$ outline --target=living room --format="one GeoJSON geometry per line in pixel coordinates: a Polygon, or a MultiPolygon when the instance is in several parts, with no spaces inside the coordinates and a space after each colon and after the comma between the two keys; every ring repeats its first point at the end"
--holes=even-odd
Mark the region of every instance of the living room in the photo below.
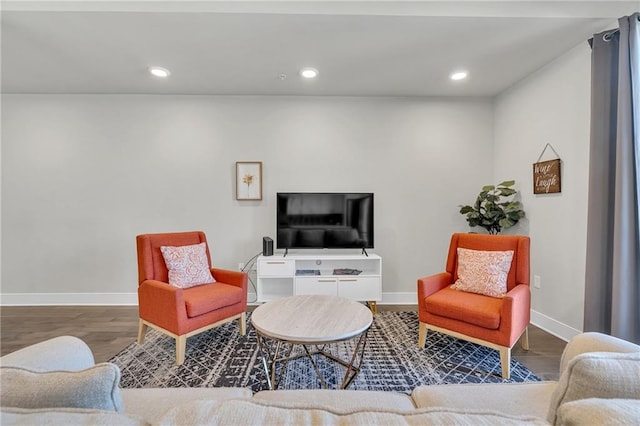
{"type": "MultiPolygon", "coordinates": [[[[64,83],[33,69],[15,70],[16,51],[21,39],[10,49],[14,34],[8,31],[3,48],[2,160],[2,305],[136,305],[135,234],[202,229],[209,237],[214,265],[234,269],[260,251],[262,236],[275,236],[275,193],[286,191],[329,192],[354,191],[375,193],[375,251],[384,259],[383,304],[416,304],[415,279],[442,270],[451,233],[471,231],[457,206],[472,202],[482,186],[514,178],[527,217],[506,232],[531,236],[531,274],[540,277],[540,288],[532,288],[532,323],[566,340],[580,332],[583,319],[589,142],[590,63],[589,34],[615,26],[618,15],[632,12],[633,2],[614,2],[607,8],[572,5],[572,18],[547,18],[563,35],[572,24],[577,29],[564,40],[540,40],[559,45],[544,64],[529,64],[530,71],[499,91],[484,92],[474,77],[460,83],[448,81],[449,68],[429,78],[430,86],[447,86],[444,93],[433,89],[425,95],[386,95],[382,88],[379,96],[323,96],[321,83],[333,72],[314,62],[321,72],[317,82],[298,82],[297,69],[286,68],[288,79],[280,81],[285,96],[261,95],[172,94],[171,82],[186,72],[176,63],[167,82],[138,75],[146,92],[81,93],[82,82],[67,94],[64,83]],[[533,195],[531,166],[549,142],[562,159],[562,193],[551,195],[533,195]],[[263,198],[259,201],[235,200],[235,161],[261,161],[263,165],[263,198]],[[20,87],[19,74],[37,78],[36,88],[20,87]]],[[[548,11],[513,6],[504,19],[539,25],[548,11]]],[[[5,31],[11,28],[11,18],[23,23],[29,8],[8,1],[3,16],[5,31]]],[[[53,3],[31,14],[33,27],[57,13],[63,23],[62,8],[53,3]]],[[[117,71],[104,63],[105,71],[82,64],[86,81],[117,71]]],[[[39,47],[42,58],[55,60],[55,53],[39,47]]],[[[277,75],[256,77],[259,81],[277,79],[277,75]]],[[[531,39],[521,45],[533,47],[539,41],[531,39]]],[[[145,60],[161,60],[155,52],[145,60]]],[[[500,14],[493,9],[477,15],[500,14]]]]}
{"type": "MultiPolygon", "coordinates": [[[[104,354],[71,336],[45,341],[3,358],[3,423],[30,422],[42,413],[21,412],[23,399],[42,402],[30,386],[4,386],[14,367],[29,369],[30,361],[49,371],[107,369],[115,376],[100,382],[112,400],[106,411],[125,412],[146,420],[139,424],[214,423],[210,406],[189,406],[192,399],[237,400],[214,409],[221,424],[238,415],[238,422],[256,423],[254,414],[309,423],[308,410],[296,414],[288,408],[331,408],[322,422],[330,423],[350,410],[423,410],[427,425],[463,420],[470,424],[562,423],[555,415],[575,416],[569,399],[557,401],[566,381],[547,381],[547,372],[521,365],[525,349],[515,349],[513,362],[489,361],[479,388],[471,376],[448,388],[410,377],[401,391],[265,391],[265,379],[226,385],[214,380],[171,385],[175,377],[211,375],[200,368],[218,357],[218,351],[237,352],[219,342],[219,335],[258,341],[264,372],[258,356],[242,367],[266,373],[269,389],[275,389],[275,362],[269,368],[261,346],[276,334],[261,302],[255,257],[262,253],[263,236],[277,240],[277,193],[373,193],[374,247],[367,248],[382,284],[378,307],[397,312],[402,331],[395,334],[406,360],[417,354],[433,360],[446,350],[465,352],[449,341],[423,348],[425,330],[414,314],[418,302],[415,280],[443,271],[452,234],[485,232],[471,227],[459,210],[474,201],[483,186],[513,180],[526,216],[501,234],[530,237],[531,327],[534,330],[532,357],[554,358],[551,380],[572,369],[567,353],[587,359],[584,383],[596,383],[622,400],[601,403],[592,410],[578,404],[577,414],[637,420],[637,345],[606,335],[584,333],[592,121],[592,35],[618,27],[618,18],[638,12],[638,1],[558,1],[293,2],[2,2],[2,177],[0,305],[3,308],[2,354],[50,338],[52,327],[58,335],[89,336],[109,347],[104,354]],[[177,336],[135,338],[138,317],[138,234],[204,231],[214,267],[237,271],[248,265],[248,314],[258,319],[245,323],[245,307],[216,334],[189,337],[191,351],[184,370],[177,336]],[[532,164],[546,160],[561,159],[561,191],[552,194],[534,194],[532,164]],[[260,196],[247,200],[239,196],[238,162],[260,163],[260,196]],[[153,367],[139,371],[122,361],[145,352],[153,367]],[[620,394],[609,365],[625,365],[619,379],[631,384],[620,394]],[[160,384],[138,386],[131,381],[168,372],[160,384]],[[166,79],[148,73],[152,65],[168,69],[166,79]],[[317,77],[304,80],[301,67],[314,67],[317,77]],[[22,325],[12,312],[32,312],[22,325]],[[283,398],[285,412],[267,403],[283,398]],[[583,352],[615,352],[612,359],[583,352]],[[453,73],[465,71],[466,78],[452,79],[453,73]]],[[[349,308],[361,319],[353,357],[360,351],[360,366],[349,363],[343,384],[352,382],[364,360],[368,332],[371,347],[379,348],[385,316],[354,301],[349,308]]],[[[321,256],[361,255],[359,249],[291,250],[321,256]]],[[[381,413],[354,413],[351,422],[388,423],[381,413]]],[[[409,366],[390,358],[374,364],[374,380],[385,381],[381,365],[409,366]]],[[[122,418],[83,417],[77,424],[118,423],[122,418]]],[[[346,309],[327,317],[348,326],[346,309]]],[[[74,392],[64,409],[81,403],[83,392],[74,392]]],[[[75,413],[64,413],[50,421],[65,424],[75,413]]],[[[315,267],[309,259],[297,264],[306,272],[315,267]]]]}

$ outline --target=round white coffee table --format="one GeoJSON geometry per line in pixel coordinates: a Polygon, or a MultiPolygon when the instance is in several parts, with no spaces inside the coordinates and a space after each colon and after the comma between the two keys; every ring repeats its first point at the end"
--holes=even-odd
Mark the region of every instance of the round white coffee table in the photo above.
{"type": "Polygon", "coordinates": [[[324,388],[328,386],[311,355],[317,354],[323,355],[346,367],[345,375],[339,387],[341,389],[347,388],[360,370],[365,349],[367,332],[373,321],[372,313],[367,307],[355,301],[335,296],[317,295],[300,295],[268,302],[255,309],[251,315],[251,322],[256,332],[258,343],[270,390],[276,389],[289,360],[304,356],[309,358],[324,388]],[[324,350],[324,345],[359,337],[350,360],[343,360],[324,350]],[[291,356],[293,345],[303,345],[304,351],[303,355],[291,356]],[[276,380],[277,363],[282,363],[278,380],[276,380]],[[316,346],[314,351],[309,350],[309,346],[316,346]]]}

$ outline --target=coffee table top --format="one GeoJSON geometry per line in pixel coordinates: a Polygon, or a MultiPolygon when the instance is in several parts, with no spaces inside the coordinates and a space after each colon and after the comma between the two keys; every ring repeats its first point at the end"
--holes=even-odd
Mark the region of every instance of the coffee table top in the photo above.
{"type": "Polygon", "coordinates": [[[306,344],[318,344],[327,343],[350,339],[362,333],[371,326],[373,318],[370,310],[362,304],[342,297],[322,295],[301,295],[289,297],[268,302],[256,308],[251,315],[251,323],[258,332],[264,336],[293,343],[306,344]]]}

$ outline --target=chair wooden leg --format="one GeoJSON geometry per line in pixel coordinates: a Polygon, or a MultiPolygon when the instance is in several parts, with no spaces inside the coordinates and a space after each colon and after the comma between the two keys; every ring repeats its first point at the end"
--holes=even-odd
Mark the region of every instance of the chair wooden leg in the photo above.
{"type": "Polygon", "coordinates": [[[511,352],[511,348],[506,347],[505,349],[504,347],[500,349],[500,358],[502,374],[502,378],[506,380],[510,379],[510,368],[511,352]]]}
{"type": "Polygon", "coordinates": [[[521,338],[521,346],[523,350],[529,350],[529,343],[528,328],[529,327],[525,328],[524,332],[521,338]]]}
{"type": "Polygon", "coordinates": [[[144,323],[142,319],[140,319],[139,322],[139,327],[138,332],[137,343],[140,344],[144,343],[145,336],[147,328],[148,328],[147,324],[144,323]]]}
{"type": "Polygon", "coordinates": [[[183,364],[185,359],[186,345],[186,335],[181,335],[176,337],[176,365],[181,365],[183,364]]]}
{"type": "Polygon", "coordinates": [[[424,348],[425,342],[426,342],[427,330],[427,325],[424,323],[420,322],[419,325],[418,348],[424,348]]]}
{"type": "Polygon", "coordinates": [[[243,337],[246,333],[246,313],[242,313],[241,317],[239,319],[239,323],[240,333],[243,337]]]}

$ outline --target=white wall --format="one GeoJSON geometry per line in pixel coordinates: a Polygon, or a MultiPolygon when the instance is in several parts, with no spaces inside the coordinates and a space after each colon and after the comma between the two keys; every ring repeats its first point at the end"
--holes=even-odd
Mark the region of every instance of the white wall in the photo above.
{"type": "MultiPolygon", "coordinates": [[[[261,250],[261,236],[274,236],[276,191],[370,191],[375,193],[375,251],[384,258],[383,290],[385,302],[415,303],[416,278],[443,270],[450,233],[468,229],[456,206],[473,201],[481,185],[493,181],[493,105],[489,99],[400,99],[378,98],[49,95],[2,95],[2,303],[136,303],[137,272],[135,234],[200,229],[207,233],[215,265],[232,269],[261,250]],[[235,201],[234,162],[241,160],[264,161],[264,201],[235,201]]],[[[542,272],[548,286],[552,275],[542,272]]],[[[540,145],[535,140],[530,149],[535,152],[540,145]]]]}
{"type": "MultiPolygon", "coordinates": [[[[590,50],[586,41],[499,96],[495,103],[495,180],[517,179],[528,221],[522,225],[528,229],[531,239],[531,273],[541,277],[541,289],[532,288],[532,322],[562,337],[569,338],[582,330],[585,273],[587,204],[589,153],[590,90],[590,50]],[[562,159],[561,194],[533,195],[532,164],[536,162],[546,143],[550,143],[562,159]]],[[[548,148],[542,160],[556,158],[548,148]]]]}

